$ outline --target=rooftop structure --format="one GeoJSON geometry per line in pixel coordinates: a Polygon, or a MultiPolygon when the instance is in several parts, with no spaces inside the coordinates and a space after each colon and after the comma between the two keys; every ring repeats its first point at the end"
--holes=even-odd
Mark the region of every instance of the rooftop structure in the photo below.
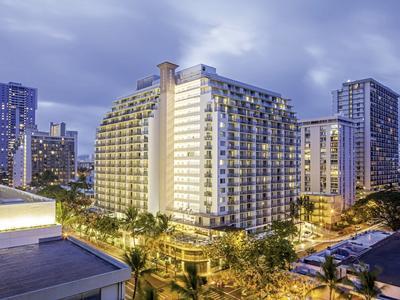
{"type": "Polygon", "coordinates": [[[319,268],[325,261],[325,257],[329,255],[333,257],[336,263],[341,265],[353,259],[358,258],[372,248],[373,245],[390,236],[390,234],[382,231],[370,231],[358,235],[350,239],[338,243],[333,246],[329,247],[325,250],[315,253],[301,259],[297,265],[296,270],[300,273],[315,275],[319,268]]]}
{"type": "Polygon", "coordinates": [[[380,270],[378,275],[377,286],[380,287],[385,286],[382,292],[384,297],[389,297],[393,299],[400,299],[400,291],[400,233],[389,233],[381,231],[367,231],[352,238],[341,242],[324,250],[303,258],[296,263],[294,271],[306,275],[315,276],[316,273],[321,271],[321,266],[324,262],[326,256],[331,255],[337,265],[339,270],[338,274],[342,277],[347,276],[351,281],[356,281],[353,270],[362,267],[364,263],[368,269],[372,270],[376,269],[380,270]]]}
{"type": "Polygon", "coordinates": [[[11,188],[6,186],[0,186],[0,233],[3,231],[12,231],[18,229],[27,229],[35,227],[42,227],[54,225],[56,224],[55,215],[55,202],[54,200],[11,188]]]}

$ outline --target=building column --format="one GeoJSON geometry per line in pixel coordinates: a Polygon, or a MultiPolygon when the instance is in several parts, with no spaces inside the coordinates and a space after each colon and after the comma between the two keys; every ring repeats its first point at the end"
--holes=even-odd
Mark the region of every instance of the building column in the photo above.
{"type": "Polygon", "coordinates": [[[175,70],[179,66],[169,62],[164,62],[158,65],[160,71],[160,99],[159,103],[160,119],[159,125],[160,127],[159,133],[160,149],[160,175],[159,179],[160,187],[160,207],[160,211],[164,213],[168,207],[173,207],[174,187],[174,120],[175,70]]]}

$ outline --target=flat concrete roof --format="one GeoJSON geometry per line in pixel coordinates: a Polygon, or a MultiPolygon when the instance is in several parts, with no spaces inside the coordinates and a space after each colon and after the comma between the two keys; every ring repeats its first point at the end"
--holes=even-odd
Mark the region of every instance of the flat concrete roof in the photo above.
{"type": "Polygon", "coordinates": [[[101,255],[95,252],[97,250],[90,251],[90,247],[86,248],[81,245],[79,241],[75,242],[68,239],[57,239],[29,245],[0,249],[0,299],[14,296],[60,285],[112,272],[123,269],[129,269],[123,264],[113,263],[112,258],[108,261],[106,255],[101,255]]]}
{"type": "Polygon", "coordinates": [[[14,204],[21,203],[25,203],[26,201],[26,200],[19,198],[0,198],[0,205],[14,204]]]}
{"type": "Polygon", "coordinates": [[[18,189],[3,185],[0,185],[0,205],[3,204],[18,204],[25,203],[46,202],[54,202],[55,200],[24,191],[18,189]]]}
{"type": "Polygon", "coordinates": [[[369,265],[371,269],[376,268],[381,269],[381,273],[378,276],[378,281],[396,286],[400,286],[400,233],[394,233],[389,237],[381,241],[374,245],[372,249],[367,252],[360,257],[359,260],[369,265]]]}

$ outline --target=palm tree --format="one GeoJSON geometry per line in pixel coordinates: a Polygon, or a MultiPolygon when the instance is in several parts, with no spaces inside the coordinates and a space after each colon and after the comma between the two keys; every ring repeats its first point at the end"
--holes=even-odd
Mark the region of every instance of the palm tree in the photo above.
{"type": "Polygon", "coordinates": [[[359,271],[354,269],[353,270],[357,277],[358,283],[351,282],[356,292],[364,296],[365,300],[370,300],[378,296],[381,292],[382,288],[378,288],[376,285],[377,278],[381,270],[376,269],[370,272],[365,264],[361,264],[359,271]]]}
{"type": "Polygon", "coordinates": [[[137,232],[140,236],[144,237],[144,245],[146,245],[149,240],[153,238],[156,234],[156,223],[157,223],[156,219],[153,214],[152,214],[148,212],[144,212],[144,213],[139,214],[137,222],[137,232]]]}
{"type": "Polygon", "coordinates": [[[151,287],[147,287],[143,292],[143,294],[142,299],[145,300],[154,300],[158,299],[156,290],[155,289],[151,287]]]}
{"type": "Polygon", "coordinates": [[[173,232],[175,228],[173,226],[172,227],[170,222],[171,218],[165,214],[158,212],[156,215],[156,234],[159,235],[169,234],[173,232]]]}
{"type": "Polygon", "coordinates": [[[343,291],[340,290],[338,286],[343,280],[337,276],[337,269],[336,265],[332,256],[326,256],[325,258],[325,262],[321,265],[322,273],[317,271],[317,278],[321,283],[320,285],[310,291],[311,293],[313,290],[329,288],[329,300],[333,300],[334,298],[334,293],[336,292],[339,294],[343,294],[343,291]]]}
{"type": "Polygon", "coordinates": [[[178,292],[178,293],[183,295],[189,299],[198,300],[200,293],[202,289],[202,286],[206,284],[206,278],[199,276],[197,268],[195,264],[187,264],[186,271],[184,275],[178,276],[178,278],[182,283],[182,285],[175,283],[177,282],[172,282],[171,289],[178,292]]]}
{"type": "Polygon", "coordinates": [[[298,210],[299,226],[299,233],[298,231],[299,237],[299,242],[300,242],[302,230],[302,209],[305,201],[305,197],[303,196],[301,196],[296,199],[296,205],[298,210]]]}
{"type": "Polygon", "coordinates": [[[134,280],[134,284],[133,295],[132,299],[135,299],[136,294],[141,276],[154,272],[156,270],[153,268],[148,268],[147,265],[147,253],[142,250],[142,249],[138,247],[134,247],[130,252],[126,252],[124,255],[124,259],[127,264],[131,267],[133,275],[134,280]]]}
{"type": "MultiPolygon", "coordinates": [[[[137,224],[138,223],[139,211],[138,209],[132,206],[129,206],[124,212],[124,218],[122,222],[124,230],[130,233],[133,239],[134,244],[135,246],[135,236],[137,224]]],[[[124,243],[126,246],[126,240],[124,237],[124,243]]]]}
{"type": "Polygon", "coordinates": [[[57,222],[61,223],[62,232],[64,232],[66,226],[71,223],[74,217],[73,211],[69,204],[65,201],[57,201],[56,208],[56,212],[57,222]]]}
{"type": "Polygon", "coordinates": [[[308,197],[304,199],[303,204],[303,205],[305,220],[308,222],[310,222],[310,218],[312,215],[315,209],[315,205],[308,197]]]}

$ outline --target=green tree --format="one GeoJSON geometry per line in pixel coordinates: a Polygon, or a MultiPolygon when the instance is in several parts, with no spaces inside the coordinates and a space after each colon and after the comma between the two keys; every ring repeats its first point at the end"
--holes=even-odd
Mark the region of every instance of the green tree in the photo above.
{"type": "Polygon", "coordinates": [[[325,256],[325,262],[321,265],[322,272],[317,272],[317,279],[321,284],[312,290],[319,290],[323,289],[328,288],[329,294],[329,300],[333,299],[335,293],[340,294],[344,293],[338,287],[340,283],[345,280],[338,277],[338,272],[337,267],[332,256],[325,256]]]}
{"type": "Polygon", "coordinates": [[[227,232],[217,239],[213,241],[213,243],[205,247],[205,251],[208,257],[213,258],[218,258],[222,260],[222,264],[229,269],[233,271],[242,269],[243,263],[248,251],[250,252],[249,248],[253,239],[248,236],[245,232],[241,231],[242,232],[227,232]]]}
{"type": "Polygon", "coordinates": [[[262,263],[263,268],[271,272],[277,269],[283,270],[287,270],[290,268],[290,264],[294,262],[297,258],[295,251],[291,242],[285,237],[281,237],[276,234],[272,234],[267,236],[262,240],[260,246],[263,264],[262,263]]]}
{"type": "Polygon", "coordinates": [[[182,275],[178,277],[179,283],[175,282],[172,282],[171,287],[172,290],[176,291],[180,294],[185,296],[185,298],[189,299],[198,300],[200,294],[203,290],[203,287],[207,282],[205,277],[199,276],[197,266],[194,264],[188,264],[186,268],[186,272],[182,275]]]}
{"type": "MultiPolygon", "coordinates": [[[[129,232],[131,237],[132,237],[134,245],[135,245],[135,240],[138,222],[139,214],[139,210],[133,206],[129,206],[124,212],[124,216],[122,222],[122,227],[125,231],[129,232]]],[[[124,238],[124,242],[126,246],[126,241],[124,238]]]]}
{"type": "Polygon", "coordinates": [[[249,290],[262,289],[272,279],[271,275],[279,270],[288,270],[291,263],[297,259],[297,257],[290,239],[297,229],[291,221],[277,221],[272,223],[271,230],[261,237],[246,234],[243,232],[229,232],[214,241],[206,250],[208,257],[215,259],[221,259],[229,271],[233,273],[232,277],[236,280],[238,284],[249,290]]]}
{"type": "Polygon", "coordinates": [[[108,215],[99,215],[99,217],[97,218],[94,226],[97,232],[99,239],[106,242],[110,239],[115,240],[113,239],[119,235],[119,220],[114,217],[112,217],[108,215]]]}
{"type": "Polygon", "coordinates": [[[167,235],[172,234],[175,229],[175,227],[171,225],[171,217],[159,212],[156,215],[156,219],[155,234],[158,235],[167,235]]]}
{"type": "Polygon", "coordinates": [[[139,214],[137,222],[137,230],[136,234],[142,237],[144,245],[146,245],[148,241],[152,240],[155,237],[156,233],[156,226],[157,222],[155,216],[152,214],[148,212],[144,212],[140,214],[139,214]]]}
{"type": "Polygon", "coordinates": [[[300,206],[298,202],[299,201],[295,201],[291,200],[289,204],[289,217],[293,223],[297,222],[300,218],[300,206]]]}
{"type": "Polygon", "coordinates": [[[37,194],[42,196],[45,197],[54,199],[57,201],[61,201],[65,200],[67,193],[68,192],[59,185],[49,185],[40,189],[37,193],[37,194]]]}
{"type": "Polygon", "coordinates": [[[153,272],[156,270],[153,268],[148,268],[147,266],[147,262],[148,258],[147,253],[140,248],[139,247],[135,247],[130,251],[125,253],[124,256],[124,260],[131,268],[133,275],[134,282],[133,295],[132,299],[135,299],[137,291],[139,286],[139,282],[140,278],[146,274],[148,274],[153,272]]]}
{"type": "Polygon", "coordinates": [[[132,206],[129,206],[126,210],[125,208],[123,220],[122,222],[124,230],[131,232],[135,229],[137,224],[139,213],[138,209],[132,206]]]}
{"type": "Polygon", "coordinates": [[[140,299],[147,300],[157,300],[158,298],[156,289],[150,286],[151,285],[146,285],[146,286],[140,289],[140,299]]]}
{"type": "Polygon", "coordinates": [[[71,206],[67,202],[63,201],[58,201],[56,204],[56,219],[58,223],[62,226],[62,231],[64,232],[65,227],[71,223],[73,221],[74,217],[73,210],[71,206]]]}
{"type": "Polygon", "coordinates": [[[364,199],[359,201],[364,207],[370,219],[374,219],[378,220],[382,222],[389,227],[394,231],[400,230],[400,192],[390,190],[386,190],[370,194],[364,199]]]}
{"type": "Polygon", "coordinates": [[[298,240],[300,242],[302,231],[302,218],[304,214],[304,211],[303,206],[306,200],[306,197],[303,195],[299,196],[301,197],[297,197],[296,202],[297,207],[299,212],[298,213],[299,223],[298,240]]]}
{"type": "Polygon", "coordinates": [[[310,219],[315,209],[315,204],[311,201],[309,197],[305,197],[303,203],[304,217],[305,221],[310,222],[310,219]]]}
{"type": "Polygon", "coordinates": [[[298,233],[298,230],[293,221],[289,220],[285,221],[273,221],[271,225],[271,231],[278,237],[282,239],[290,238],[292,240],[294,236],[298,233]]]}
{"type": "Polygon", "coordinates": [[[54,183],[58,180],[58,177],[50,170],[46,170],[42,173],[40,173],[34,174],[33,179],[30,186],[41,187],[53,184],[54,183]]]}
{"type": "Polygon", "coordinates": [[[362,295],[366,300],[370,300],[376,297],[382,292],[380,288],[378,288],[376,284],[377,278],[380,272],[378,269],[373,270],[369,271],[367,265],[361,264],[359,270],[353,269],[353,271],[357,277],[358,283],[351,282],[356,292],[362,295]]]}

